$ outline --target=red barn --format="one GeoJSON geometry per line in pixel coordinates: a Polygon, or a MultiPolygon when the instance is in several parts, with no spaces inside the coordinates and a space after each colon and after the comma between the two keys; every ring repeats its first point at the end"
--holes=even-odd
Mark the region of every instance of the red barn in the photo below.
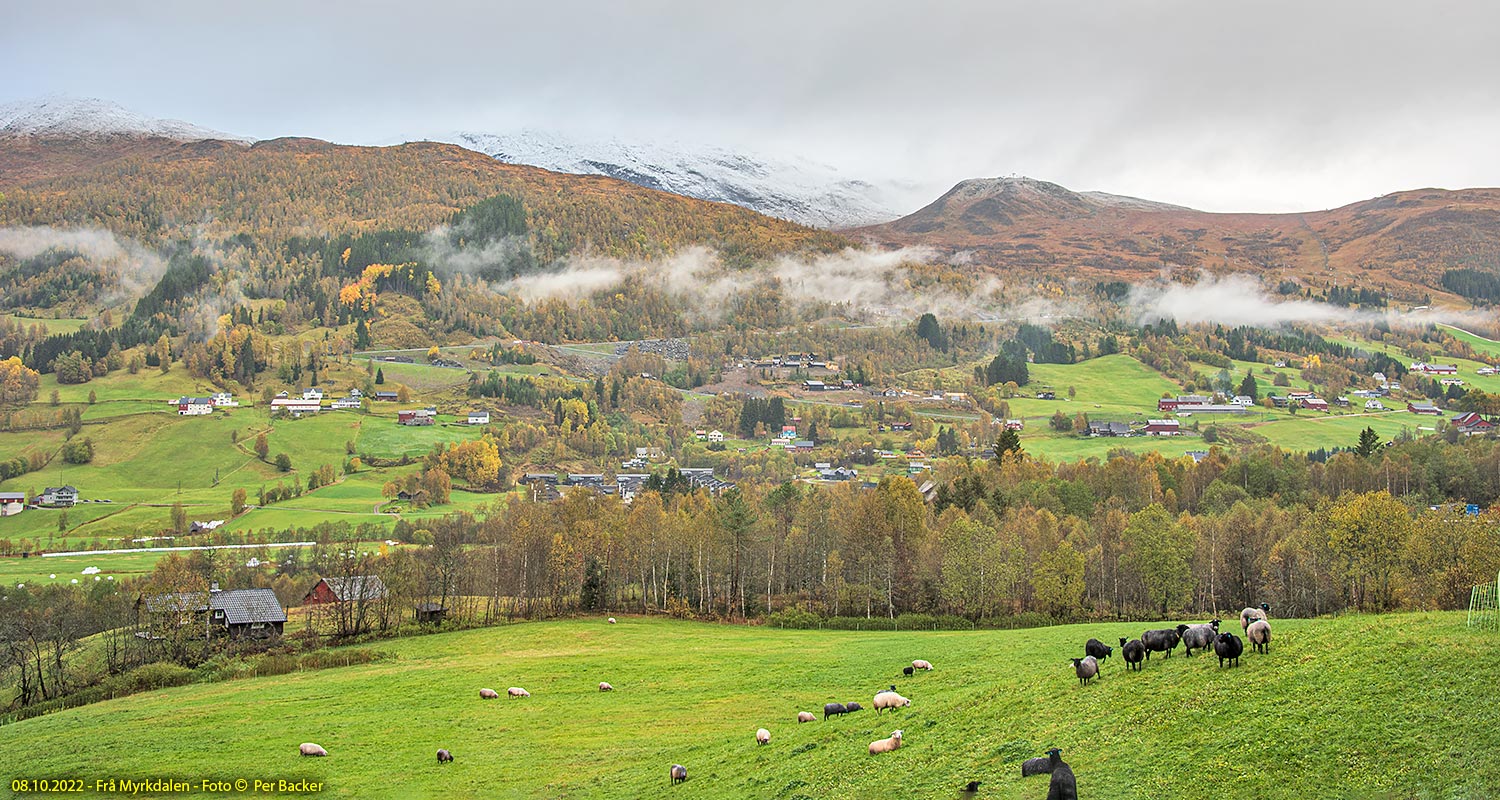
{"type": "Polygon", "coordinates": [[[387,590],[379,576],[369,575],[323,578],[304,597],[304,605],[316,605],[345,602],[352,599],[375,600],[385,597],[387,590]]]}

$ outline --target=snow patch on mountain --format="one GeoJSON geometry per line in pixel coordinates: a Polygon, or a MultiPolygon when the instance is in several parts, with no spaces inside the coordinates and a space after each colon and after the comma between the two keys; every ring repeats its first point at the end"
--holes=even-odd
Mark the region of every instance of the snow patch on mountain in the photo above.
{"type": "Polygon", "coordinates": [[[801,158],[778,159],[711,146],[690,146],[672,142],[648,142],[577,138],[550,131],[525,129],[510,133],[457,132],[436,139],[479,151],[506,163],[530,165],[565,173],[606,175],[643,186],[705,200],[735,204],[758,212],[820,228],[846,228],[888,221],[900,217],[892,190],[845,176],[833,167],[801,158]]]}
{"type": "Polygon", "coordinates": [[[51,96],[0,105],[0,137],[104,137],[108,136],[157,137],[183,141],[216,140],[251,142],[250,138],[236,136],[178,120],[154,118],[130,110],[114,102],[93,98],[77,98],[62,96],[51,96]]]}

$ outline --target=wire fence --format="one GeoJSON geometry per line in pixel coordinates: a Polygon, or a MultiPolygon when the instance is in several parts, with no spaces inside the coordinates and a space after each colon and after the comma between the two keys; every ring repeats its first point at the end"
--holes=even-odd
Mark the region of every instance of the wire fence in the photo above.
{"type": "Polygon", "coordinates": [[[1467,621],[1467,626],[1500,631],[1500,574],[1497,574],[1496,582],[1477,585],[1472,588],[1467,621]]]}

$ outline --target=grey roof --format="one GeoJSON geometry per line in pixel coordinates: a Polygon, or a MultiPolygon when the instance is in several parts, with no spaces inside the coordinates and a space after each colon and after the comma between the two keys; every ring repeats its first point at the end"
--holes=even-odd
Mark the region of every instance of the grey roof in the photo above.
{"type": "Polygon", "coordinates": [[[381,578],[375,575],[362,575],[347,577],[325,577],[323,580],[338,600],[342,601],[356,599],[369,600],[380,599],[386,596],[387,590],[381,578]]]}
{"type": "Polygon", "coordinates": [[[288,618],[271,589],[241,589],[210,593],[210,607],[215,610],[224,612],[226,623],[231,625],[240,624],[285,622],[288,618]]]}

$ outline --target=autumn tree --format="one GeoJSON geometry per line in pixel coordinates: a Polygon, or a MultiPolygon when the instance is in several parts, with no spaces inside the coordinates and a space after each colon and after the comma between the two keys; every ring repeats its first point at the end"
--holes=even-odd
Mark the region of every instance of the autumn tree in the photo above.
{"type": "Polygon", "coordinates": [[[1183,607],[1190,595],[1194,579],[1189,567],[1195,544],[1190,530],[1173,519],[1161,504],[1154,503],[1132,515],[1123,535],[1126,550],[1120,564],[1124,570],[1136,578],[1150,608],[1159,610],[1164,616],[1170,609],[1183,607]]]}
{"type": "Polygon", "coordinates": [[[1409,510],[1388,493],[1381,491],[1347,495],[1338,500],[1327,512],[1323,522],[1331,549],[1342,561],[1351,601],[1360,610],[1384,610],[1392,606],[1392,574],[1415,527],[1409,510]]]}
{"type": "Polygon", "coordinates": [[[262,432],[257,435],[254,446],[254,450],[258,458],[263,461],[268,458],[269,450],[268,438],[266,432],[262,432]]]}
{"type": "Polygon", "coordinates": [[[231,516],[238,516],[246,511],[247,505],[247,494],[245,488],[236,488],[232,494],[231,507],[231,516]]]}

